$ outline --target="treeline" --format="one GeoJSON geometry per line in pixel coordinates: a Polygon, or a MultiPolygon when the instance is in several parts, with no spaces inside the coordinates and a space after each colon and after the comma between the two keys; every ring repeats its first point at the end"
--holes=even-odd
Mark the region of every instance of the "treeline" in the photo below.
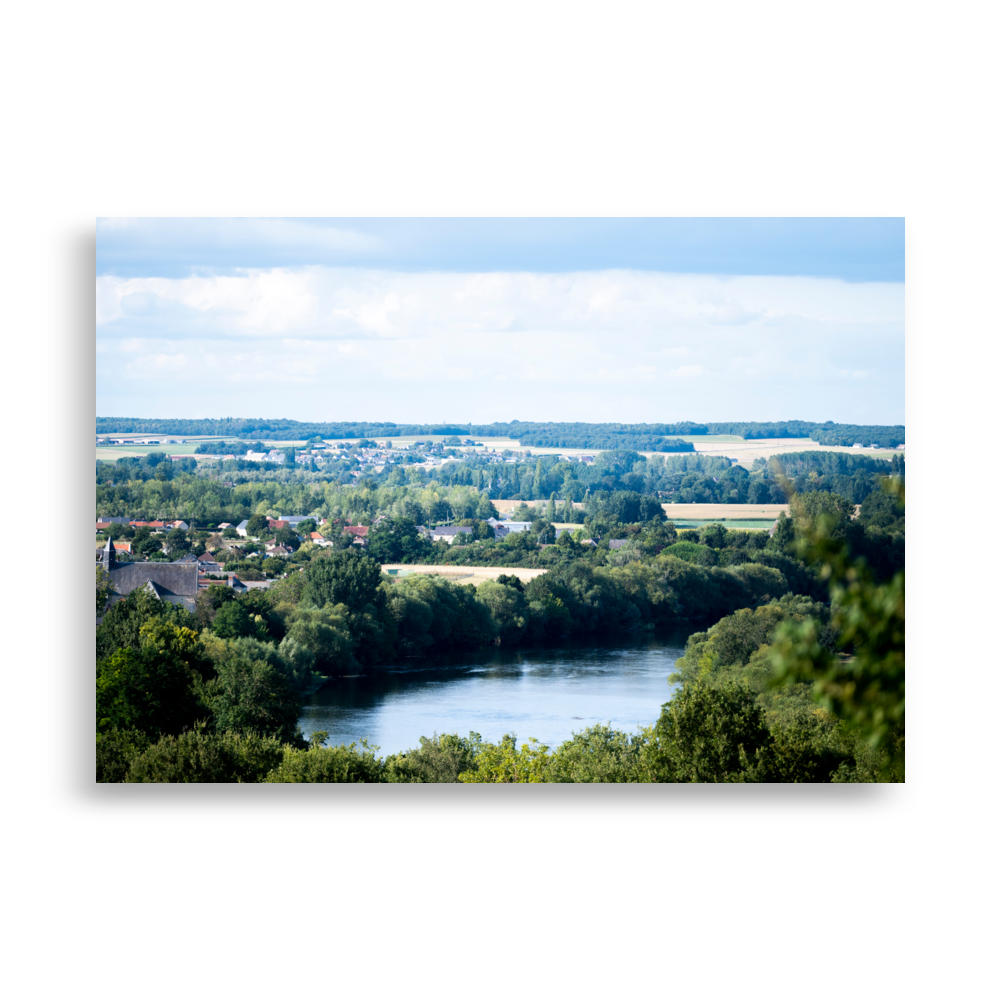
{"type": "Polygon", "coordinates": [[[571,424],[546,429],[516,433],[521,447],[531,446],[535,447],[614,450],[620,449],[669,453],[674,452],[695,452],[694,443],[674,438],[612,426],[574,428],[571,424]]]}
{"type": "Polygon", "coordinates": [[[245,455],[247,451],[260,452],[265,452],[269,449],[260,441],[248,442],[239,440],[237,441],[225,441],[203,442],[197,445],[195,449],[195,454],[208,454],[217,455],[232,454],[238,456],[245,455]]]}
{"type": "MultiPolygon", "coordinates": [[[[283,470],[194,475],[189,458],[174,464],[155,452],[148,456],[96,463],[96,515],[129,516],[142,520],[179,518],[200,524],[237,523],[255,513],[344,517],[367,524],[380,514],[411,517],[418,525],[474,516],[484,495],[493,499],[548,500],[554,493],[561,509],[599,492],[634,492],[670,503],[785,503],[786,497],[780,474],[787,474],[799,492],[837,491],[858,505],[877,488],[884,475],[905,475],[903,456],[892,456],[891,461],[842,453],[807,452],[790,454],[769,463],[759,460],[751,472],[722,458],[697,454],[645,457],[633,452],[600,452],[592,466],[546,457],[520,464],[488,463],[479,458],[428,469],[388,466],[379,474],[367,471],[361,479],[347,483],[307,471],[283,470]]],[[[574,520],[571,507],[561,520],[574,520]]]]}
{"type": "Polygon", "coordinates": [[[903,426],[870,426],[802,421],[643,424],[534,422],[511,421],[488,424],[425,424],[401,425],[389,422],[302,422],[285,419],[243,418],[205,419],[146,419],[97,417],[96,426],[97,435],[130,433],[186,435],[190,436],[261,437],[282,440],[293,440],[317,436],[329,439],[365,437],[380,438],[399,436],[442,435],[516,438],[524,445],[589,448],[625,448],[666,451],[687,450],[680,447],[640,447],[628,439],[656,442],[671,436],[714,434],[734,435],[747,439],[793,437],[808,437],[828,445],[878,444],[883,447],[895,447],[905,441],[903,426]]]}

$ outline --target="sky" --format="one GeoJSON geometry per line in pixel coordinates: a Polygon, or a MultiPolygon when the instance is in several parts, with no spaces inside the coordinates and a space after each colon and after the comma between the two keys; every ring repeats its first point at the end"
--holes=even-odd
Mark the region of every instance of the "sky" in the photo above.
{"type": "Polygon", "coordinates": [[[97,415],[129,417],[243,417],[457,423],[526,420],[653,422],[798,419],[852,423],[904,423],[904,222],[900,218],[748,219],[99,219],[97,223],[97,415]]]}

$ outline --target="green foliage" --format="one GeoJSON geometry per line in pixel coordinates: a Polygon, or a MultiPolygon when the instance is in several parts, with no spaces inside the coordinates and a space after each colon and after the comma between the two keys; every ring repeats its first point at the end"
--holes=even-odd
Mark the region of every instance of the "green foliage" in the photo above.
{"type": "Polygon", "coordinates": [[[644,755],[649,735],[648,731],[633,736],[604,725],[595,725],[575,734],[555,751],[545,772],[545,780],[552,782],[617,783],[641,781],[645,778],[644,755]]]}
{"type": "Polygon", "coordinates": [[[217,664],[218,676],[206,686],[206,696],[212,711],[215,731],[253,732],[266,736],[274,736],[284,742],[298,741],[297,726],[301,703],[281,669],[266,659],[237,654],[217,664]]]}
{"type": "Polygon", "coordinates": [[[666,704],[654,729],[654,740],[648,752],[648,762],[653,780],[667,782],[752,782],[769,780],[773,766],[768,752],[771,737],[755,695],[744,685],[732,683],[718,688],[702,684],[687,685],[666,704]]]}
{"type": "Polygon", "coordinates": [[[247,537],[259,537],[268,533],[269,527],[267,517],[261,514],[256,514],[249,518],[246,528],[247,537]]]}
{"type": "Polygon", "coordinates": [[[464,783],[539,783],[544,781],[548,760],[548,747],[531,738],[518,749],[514,734],[507,734],[496,744],[485,742],[481,743],[475,755],[475,768],[459,773],[458,780],[464,783]]]}
{"type": "MultiPolygon", "coordinates": [[[[817,517],[804,531],[799,543],[799,555],[820,567],[822,577],[829,581],[833,610],[831,622],[839,637],[840,654],[834,653],[822,642],[820,627],[814,619],[787,625],[776,638],[773,661],[778,681],[811,683],[816,702],[865,740],[873,750],[885,752],[885,773],[901,774],[905,709],[905,624],[904,571],[899,571],[888,583],[876,584],[863,560],[851,559],[847,543],[837,536],[838,520],[830,515],[817,517]]],[[[903,505],[904,495],[901,484],[888,484],[903,505]]]]}
{"type": "Polygon", "coordinates": [[[97,661],[96,679],[97,732],[107,732],[113,729],[136,729],[155,737],[168,733],[179,733],[207,714],[195,691],[201,678],[185,660],[168,650],[161,650],[150,644],[138,650],[131,647],[124,647],[97,661]]]}
{"type": "Polygon", "coordinates": [[[108,610],[96,632],[96,648],[98,657],[108,656],[119,649],[127,647],[137,650],[141,647],[140,631],[143,624],[152,619],[161,619],[181,627],[194,628],[196,624],[193,616],[182,607],[159,599],[143,587],[132,591],[127,597],[117,602],[108,610]]]}
{"type": "Polygon", "coordinates": [[[96,613],[99,617],[105,609],[107,603],[114,591],[114,586],[111,582],[109,575],[99,563],[96,567],[96,613]]]}
{"type": "Polygon", "coordinates": [[[283,752],[281,743],[276,738],[230,732],[214,734],[198,729],[176,736],[166,736],[134,757],[123,780],[130,783],[241,783],[262,781],[270,770],[279,765],[283,752]]]}
{"type": "Polygon", "coordinates": [[[252,637],[263,640],[268,638],[267,626],[260,615],[252,615],[246,604],[237,600],[223,603],[216,613],[211,627],[215,634],[223,638],[252,637]]]}
{"type": "Polygon", "coordinates": [[[350,611],[345,604],[327,605],[321,608],[302,606],[296,610],[286,638],[283,643],[290,641],[298,647],[308,650],[314,656],[316,669],[327,675],[355,669],[357,664],[354,654],[355,641],[351,631],[350,611]]]}
{"type": "Polygon", "coordinates": [[[385,595],[381,590],[381,567],[378,561],[351,549],[340,551],[331,551],[313,560],[305,571],[306,584],[301,601],[317,606],[344,604],[352,611],[362,612],[369,605],[380,610],[385,604],[385,595]]]}
{"type": "Polygon", "coordinates": [[[708,546],[684,539],[676,542],[666,547],[663,551],[670,555],[694,564],[699,564],[703,556],[708,550],[708,546]]]}
{"type": "Polygon", "coordinates": [[[459,781],[459,774],[476,770],[476,757],[482,747],[482,737],[471,731],[467,739],[454,734],[435,734],[432,738],[420,737],[420,747],[401,753],[386,757],[384,781],[396,783],[453,783],[459,781]]]}
{"type": "Polygon", "coordinates": [[[96,782],[101,783],[119,783],[125,781],[133,759],[149,748],[151,742],[148,736],[140,730],[112,728],[103,732],[98,732],[96,739],[96,782]]]}
{"type": "Polygon", "coordinates": [[[375,755],[376,747],[369,747],[366,741],[362,741],[360,750],[355,743],[338,747],[312,746],[307,751],[285,746],[280,763],[263,780],[270,783],[298,783],[311,782],[350,783],[374,783],[382,780],[383,764],[375,755]]]}
{"type": "Polygon", "coordinates": [[[214,621],[217,611],[226,603],[236,600],[237,595],[230,587],[221,586],[210,586],[198,592],[195,599],[195,608],[194,617],[199,629],[209,628],[214,621]]]}
{"type": "Polygon", "coordinates": [[[496,634],[496,628],[489,609],[479,598],[473,586],[456,584],[436,576],[414,575],[398,580],[389,591],[387,613],[395,625],[398,648],[403,655],[419,655],[437,651],[475,649],[492,641],[496,634]]]}
{"type": "Polygon", "coordinates": [[[476,598],[488,608],[496,627],[498,640],[502,643],[516,643],[527,628],[529,612],[524,594],[517,588],[503,585],[497,581],[488,580],[479,585],[476,598]]]}

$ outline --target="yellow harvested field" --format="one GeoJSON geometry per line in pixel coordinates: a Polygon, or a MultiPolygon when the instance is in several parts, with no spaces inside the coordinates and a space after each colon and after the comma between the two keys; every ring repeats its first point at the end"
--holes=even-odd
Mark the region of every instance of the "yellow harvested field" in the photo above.
{"type": "Polygon", "coordinates": [[[400,578],[400,572],[407,574],[437,575],[456,583],[479,585],[486,580],[493,580],[503,574],[519,577],[522,581],[526,582],[545,573],[547,569],[467,566],[452,566],[409,564],[382,564],[382,571],[394,578],[400,578]]]}
{"type": "Polygon", "coordinates": [[[720,444],[708,443],[696,445],[696,452],[700,454],[719,456],[736,459],[740,465],[750,466],[756,458],[780,457],[782,453],[818,450],[859,454],[889,460],[893,454],[905,454],[903,450],[860,448],[822,445],[808,438],[791,439],[762,439],[741,441],[736,443],[720,444]]]}
{"type": "Polygon", "coordinates": [[[749,504],[665,503],[661,505],[668,519],[687,520],[739,519],[746,520],[765,518],[777,519],[781,512],[788,512],[789,504],[776,504],[754,505],[749,504]]]}

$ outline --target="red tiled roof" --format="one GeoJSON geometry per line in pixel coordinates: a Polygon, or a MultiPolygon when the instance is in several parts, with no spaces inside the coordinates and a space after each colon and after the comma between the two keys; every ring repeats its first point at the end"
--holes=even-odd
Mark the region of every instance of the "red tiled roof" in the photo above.
{"type": "Polygon", "coordinates": [[[310,533],[310,538],[314,540],[323,540],[324,536],[315,531],[310,533]]]}
{"type": "Polygon", "coordinates": [[[363,538],[367,536],[369,529],[367,526],[350,526],[343,529],[344,533],[349,533],[357,537],[363,538]]]}

